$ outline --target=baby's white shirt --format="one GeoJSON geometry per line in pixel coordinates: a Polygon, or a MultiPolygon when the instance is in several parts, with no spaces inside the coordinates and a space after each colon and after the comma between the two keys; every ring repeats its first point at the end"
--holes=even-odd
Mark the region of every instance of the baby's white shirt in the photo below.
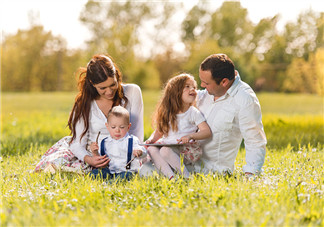
{"type": "MultiPolygon", "coordinates": [[[[109,165],[109,169],[111,173],[119,173],[127,170],[126,169],[125,167],[127,163],[128,147],[128,143],[130,137],[132,137],[128,133],[122,138],[117,140],[112,138],[110,135],[106,138],[104,143],[105,151],[110,160],[109,165]]],[[[139,140],[136,136],[132,136],[133,137],[133,150],[140,150],[143,152],[141,157],[147,156],[146,155],[146,149],[142,146],[139,145],[140,141],[139,140]]],[[[131,163],[131,167],[128,171],[136,172],[139,170],[140,166],[139,159],[137,158],[131,163]]],[[[132,158],[134,157],[132,154],[132,158]]]]}

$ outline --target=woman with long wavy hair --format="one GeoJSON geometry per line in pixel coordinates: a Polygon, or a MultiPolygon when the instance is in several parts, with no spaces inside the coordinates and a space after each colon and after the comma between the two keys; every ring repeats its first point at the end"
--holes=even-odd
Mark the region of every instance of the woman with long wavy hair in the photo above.
{"type": "Polygon", "coordinates": [[[93,169],[107,166],[109,162],[108,156],[97,156],[90,153],[89,146],[90,143],[100,141],[108,135],[105,125],[109,111],[115,106],[121,105],[129,111],[131,124],[130,134],[133,134],[143,141],[144,130],[143,127],[143,101],[140,87],[134,84],[122,84],[122,74],[110,56],[102,55],[94,55],[85,68],[80,68],[79,73],[79,80],[78,82],[79,92],[76,97],[68,122],[69,129],[71,130],[71,135],[63,138],[55,144],[45,153],[36,167],[35,171],[48,170],[53,171],[59,169],[62,171],[70,171],[87,173],[93,169]]]}

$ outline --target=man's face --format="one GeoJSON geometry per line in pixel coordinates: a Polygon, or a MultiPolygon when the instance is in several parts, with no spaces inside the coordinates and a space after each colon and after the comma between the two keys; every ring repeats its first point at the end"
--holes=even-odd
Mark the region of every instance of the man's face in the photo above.
{"type": "Polygon", "coordinates": [[[223,80],[219,85],[218,85],[214,79],[213,80],[212,75],[210,71],[209,70],[205,71],[204,71],[200,69],[199,71],[199,75],[201,82],[201,87],[206,88],[206,89],[210,95],[212,95],[216,98],[220,97],[225,94],[226,90],[227,90],[224,86],[223,80]]]}

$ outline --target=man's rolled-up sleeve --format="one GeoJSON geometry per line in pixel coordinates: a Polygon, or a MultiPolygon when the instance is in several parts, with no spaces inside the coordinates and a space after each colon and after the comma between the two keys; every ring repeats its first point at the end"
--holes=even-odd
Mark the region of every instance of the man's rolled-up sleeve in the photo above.
{"type": "Polygon", "coordinates": [[[239,125],[244,141],[246,152],[246,165],[243,166],[243,172],[249,172],[255,174],[260,174],[261,170],[264,163],[266,151],[266,144],[267,142],[265,133],[263,128],[262,119],[261,109],[259,104],[257,100],[255,100],[251,103],[240,110],[239,115],[239,125]]]}

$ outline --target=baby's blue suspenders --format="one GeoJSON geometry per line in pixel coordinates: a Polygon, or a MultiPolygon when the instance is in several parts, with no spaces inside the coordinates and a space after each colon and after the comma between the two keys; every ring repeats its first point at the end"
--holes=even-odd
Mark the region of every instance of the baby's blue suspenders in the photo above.
{"type": "Polygon", "coordinates": [[[130,169],[131,165],[130,161],[132,156],[133,146],[133,138],[131,135],[128,140],[128,147],[127,158],[127,162],[125,163],[128,163],[126,167],[127,170],[130,169]]]}
{"type": "MultiPolygon", "coordinates": [[[[128,140],[128,146],[127,159],[126,163],[130,163],[126,166],[127,171],[129,168],[130,170],[131,165],[130,161],[132,156],[133,146],[133,138],[131,135],[128,140]]],[[[101,142],[100,153],[101,157],[102,156],[106,154],[105,151],[105,145],[104,147],[105,140],[109,137],[104,138],[101,142]]]]}

